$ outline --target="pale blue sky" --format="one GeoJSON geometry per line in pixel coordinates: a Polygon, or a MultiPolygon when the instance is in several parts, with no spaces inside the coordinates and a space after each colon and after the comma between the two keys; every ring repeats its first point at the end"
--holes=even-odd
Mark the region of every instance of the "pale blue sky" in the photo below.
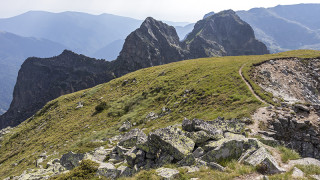
{"type": "Polygon", "coordinates": [[[40,10],[54,12],[72,11],[85,12],[92,14],[99,14],[106,13],[130,17],[139,19],[143,19],[149,16],[151,16],[157,19],[164,20],[187,22],[194,22],[202,18],[204,14],[213,11],[217,12],[225,9],[242,10],[247,10],[256,7],[272,7],[279,4],[283,5],[305,3],[320,3],[320,0],[0,0],[0,18],[11,17],[32,10],[40,10]]]}

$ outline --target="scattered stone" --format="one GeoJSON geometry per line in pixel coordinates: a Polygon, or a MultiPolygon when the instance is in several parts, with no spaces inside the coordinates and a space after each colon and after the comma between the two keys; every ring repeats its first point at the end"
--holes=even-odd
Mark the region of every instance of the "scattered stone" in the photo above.
{"type": "Polygon", "coordinates": [[[264,147],[262,147],[257,150],[244,161],[244,163],[257,167],[262,172],[260,173],[270,174],[281,173],[285,171],[281,168],[279,166],[275,159],[270,155],[264,147]]]}
{"type": "Polygon", "coordinates": [[[159,174],[157,175],[160,176],[165,180],[172,180],[179,177],[179,171],[174,169],[166,168],[159,168],[155,171],[159,174]]]}
{"type": "Polygon", "coordinates": [[[120,132],[128,131],[132,126],[132,125],[129,121],[125,121],[119,129],[120,132]]]}
{"type": "Polygon", "coordinates": [[[133,169],[130,168],[126,166],[121,165],[123,166],[118,167],[117,169],[119,173],[119,177],[129,177],[133,175],[134,173],[133,169]]]}
{"type": "Polygon", "coordinates": [[[113,149],[106,149],[103,147],[99,147],[97,148],[91,152],[85,154],[84,160],[85,159],[89,159],[93,161],[99,162],[103,162],[106,158],[106,156],[111,154],[112,150],[113,149]]]}
{"type": "Polygon", "coordinates": [[[67,169],[68,170],[70,170],[80,165],[80,161],[84,159],[84,154],[77,154],[72,152],[68,152],[67,154],[62,155],[61,159],[60,160],[61,165],[67,169]]]}
{"type": "Polygon", "coordinates": [[[199,172],[200,170],[200,168],[196,166],[184,166],[180,168],[188,169],[187,170],[188,173],[199,172]]]}
{"type": "Polygon", "coordinates": [[[224,167],[219,164],[214,162],[209,162],[211,163],[207,163],[207,167],[208,166],[213,169],[221,171],[225,171],[225,167],[224,167]]]}
{"type": "Polygon", "coordinates": [[[81,101],[77,103],[79,104],[76,106],[76,109],[82,108],[83,107],[83,103],[81,101]]]}
{"type": "Polygon", "coordinates": [[[304,173],[299,169],[295,167],[293,168],[292,177],[295,178],[303,178],[304,177],[304,173]]]}
{"type": "Polygon", "coordinates": [[[159,117],[158,114],[154,113],[155,112],[152,112],[148,113],[148,115],[146,117],[147,122],[148,121],[157,119],[159,117]]]}
{"type": "Polygon", "coordinates": [[[120,172],[120,170],[116,169],[114,165],[110,163],[101,163],[97,171],[97,175],[103,176],[107,178],[114,179],[116,179],[118,176],[120,172]]]}

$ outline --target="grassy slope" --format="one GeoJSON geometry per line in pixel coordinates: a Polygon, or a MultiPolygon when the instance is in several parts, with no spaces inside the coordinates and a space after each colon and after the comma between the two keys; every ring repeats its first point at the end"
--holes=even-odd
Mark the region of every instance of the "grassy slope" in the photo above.
{"type": "MultiPolygon", "coordinates": [[[[29,119],[13,130],[11,134],[6,135],[1,143],[0,154],[0,179],[13,175],[17,175],[27,168],[34,168],[37,156],[46,150],[51,155],[55,151],[60,154],[53,155],[50,159],[71,150],[80,152],[84,152],[98,146],[105,145],[105,143],[96,143],[91,140],[111,137],[118,134],[118,129],[125,120],[136,122],[138,128],[145,128],[146,132],[183,121],[183,117],[210,120],[220,116],[231,118],[248,116],[262,105],[250,92],[238,73],[239,68],[245,63],[244,73],[245,77],[249,77],[248,73],[251,64],[278,57],[313,57],[320,56],[320,52],[302,50],[271,55],[210,58],[183,61],[140,70],[129,74],[105,84],[99,85],[93,88],[60,97],[50,102],[32,118],[29,119]],[[152,121],[145,121],[146,115],[150,112],[160,113],[163,107],[171,109],[171,113],[152,121]],[[95,107],[102,102],[106,102],[108,108],[96,114],[95,107]],[[80,100],[85,106],[79,109],[75,108],[80,100]],[[17,166],[11,165],[17,162],[17,166]],[[187,89],[190,93],[185,93],[187,89]]],[[[255,87],[255,91],[260,92],[259,88],[255,87]]]]}

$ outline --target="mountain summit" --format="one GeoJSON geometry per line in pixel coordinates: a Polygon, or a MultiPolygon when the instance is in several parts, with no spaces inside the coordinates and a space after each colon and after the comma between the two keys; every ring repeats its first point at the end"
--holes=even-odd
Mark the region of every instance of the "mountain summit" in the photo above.
{"type": "Polygon", "coordinates": [[[193,31],[188,35],[185,41],[186,46],[193,58],[216,56],[226,56],[249,55],[256,54],[256,55],[269,53],[266,46],[261,42],[255,39],[255,36],[253,30],[250,25],[240,19],[233,10],[228,10],[209,16],[206,18],[197,22],[194,27],[193,31]]]}

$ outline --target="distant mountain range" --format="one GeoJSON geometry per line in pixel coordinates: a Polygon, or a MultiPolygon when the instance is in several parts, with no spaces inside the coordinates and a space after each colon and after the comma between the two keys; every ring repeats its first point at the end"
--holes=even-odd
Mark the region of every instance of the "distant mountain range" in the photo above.
{"type": "Polygon", "coordinates": [[[301,4],[295,5],[278,6],[271,8],[255,8],[248,11],[238,11],[237,13],[241,18],[252,26],[255,32],[257,38],[265,43],[268,47],[271,52],[275,52],[298,49],[311,49],[320,50],[320,4],[301,4]]]}

